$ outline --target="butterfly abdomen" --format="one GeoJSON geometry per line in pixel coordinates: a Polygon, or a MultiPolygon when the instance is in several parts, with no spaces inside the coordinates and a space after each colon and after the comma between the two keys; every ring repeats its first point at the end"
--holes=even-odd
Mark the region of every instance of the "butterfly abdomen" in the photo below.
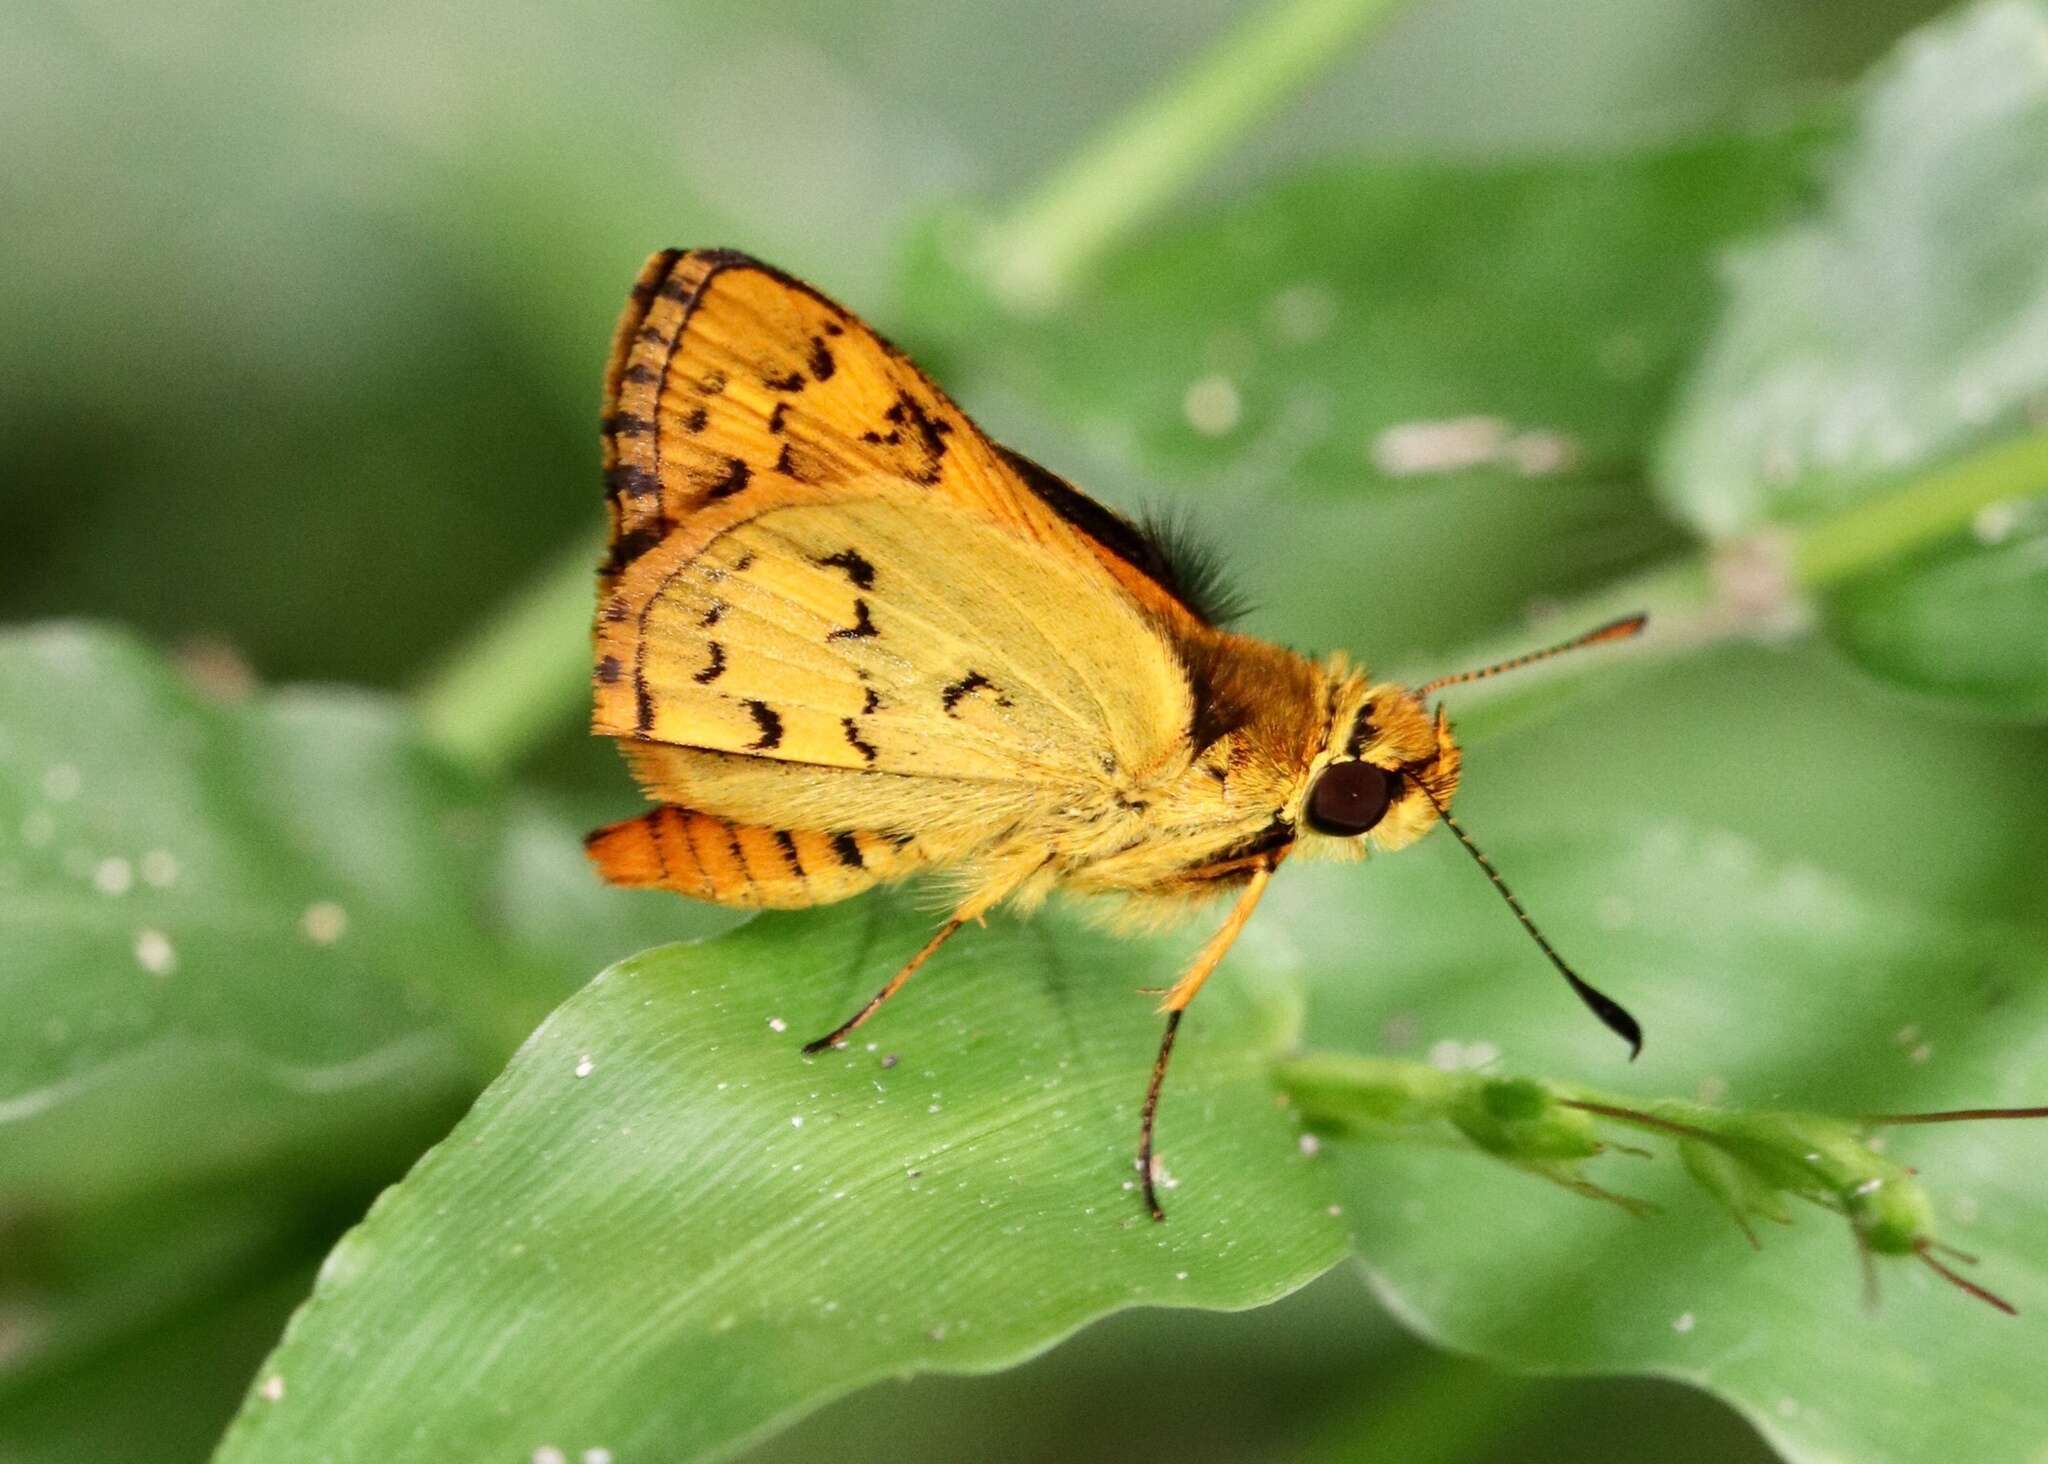
{"type": "Polygon", "coordinates": [[[798,908],[832,903],[909,872],[920,863],[909,845],[889,836],[863,831],[784,830],[737,823],[665,804],[644,815],[602,828],[586,838],[586,851],[606,881],[623,886],[667,888],[693,898],[746,908],[798,908]]]}

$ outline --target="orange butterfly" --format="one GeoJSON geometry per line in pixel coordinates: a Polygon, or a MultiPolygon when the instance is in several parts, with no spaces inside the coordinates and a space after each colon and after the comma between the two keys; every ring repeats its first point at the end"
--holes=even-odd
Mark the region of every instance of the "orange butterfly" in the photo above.
{"type": "MultiPolygon", "coordinates": [[[[798,281],[736,252],[664,251],[644,266],[617,330],[606,378],[604,457],[612,527],[596,619],[594,731],[615,738],[656,809],[592,834],[588,850],[605,879],[738,906],[789,908],[836,902],[882,882],[942,870],[960,887],[953,914],[860,1011],[804,1051],[835,1045],[874,1013],[953,933],[1002,902],[1033,907],[1056,887],[1174,912],[1228,891],[1236,903],[1163,1000],[1167,1023],[1143,1104],[1138,1165],[1154,1218],[1153,1130],[1159,1092],[1182,1014],[1249,919],[1273,872],[1287,856],[1351,859],[1409,844],[1449,814],[1460,750],[1428,693],[1491,668],[1413,690],[1223,629],[1209,586],[1149,534],[983,433],[905,356],[844,309],[798,281]]],[[[1608,1026],[1639,1046],[1635,1020],[1572,973],[1545,942],[1543,950],[1608,1026]]],[[[1635,633],[1635,617],[1539,655],[1635,633]]]]}

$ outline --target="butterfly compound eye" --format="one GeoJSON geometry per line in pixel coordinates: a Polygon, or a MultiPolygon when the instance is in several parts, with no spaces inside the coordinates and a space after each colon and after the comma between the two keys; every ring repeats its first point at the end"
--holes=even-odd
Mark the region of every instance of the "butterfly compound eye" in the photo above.
{"type": "Polygon", "coordinates": [[[1312,787],[1305,812],[1307,821],[1316,831],[1337,836],[1352,836],[1365,833],[1378,824],[1387,811],[1395,789],[1395,775],[1364,761],[1343,761],[1328,766],[1312,787]]]}

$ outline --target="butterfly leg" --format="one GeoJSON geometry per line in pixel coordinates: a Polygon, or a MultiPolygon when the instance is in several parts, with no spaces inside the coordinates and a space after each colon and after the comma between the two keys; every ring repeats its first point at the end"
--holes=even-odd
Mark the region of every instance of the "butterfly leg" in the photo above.
{"type": "Polygon", "coordinates": [[[924,946],[904,964],[872,998],[851,1017],[824,1036],[804,1044],[802,1051],[807,1055],[813,1055],[837,1044],[869,1018],[916,973],[919,968],[965,923],[965,918],[957,914],[946,921],[924,946]]]}
{"type": "Polygon", "coordinates": [[[971,921],[978,921],[993,907],[1011,894],[1043,862],[1035,860],[1014,870],[1003,872],[987,881],[956,909],[954,913],[919,951],[909,959],[859,1011],[828,1034],[805,1044],[802,1050],[806,1055],[814,1055],[839,1043],[874,1014],[887,1000],[903,987],[928,959],[960,928],[971,921]]]}
{"type": "Polygon", "coordinates": [[[1265,889],[1272,872],[1271,863],[1257,867],[1223,923],[1197,953],[1185,971],[1166,994],[1160,1008],[1168,1016],[1143,1103],[1137,1164],[1141,1178],[1144,1202],[1155,1222],[1166,1218],[1157,1196],[1155,1177],[1155,1122],[1160,1095],[1183,1012],[1242,932],[1265,889]]]}

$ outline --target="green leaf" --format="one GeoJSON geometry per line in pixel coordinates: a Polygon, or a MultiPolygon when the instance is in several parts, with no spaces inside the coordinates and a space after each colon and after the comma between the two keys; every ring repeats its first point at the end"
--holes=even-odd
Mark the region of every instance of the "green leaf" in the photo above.
{"type": "Polygon", "coordinates": [[[571,822],[530,799],[508,800],[437,759],[386,698],[339,692],[289,692],[228,704],[198,694],[145,648],[104,630],[58,627],[0,635],[0,1109],[0,1304],[21,1328],[0,1356],[0,1384],[9,1387],[196,1303],[234,1276],[294,1262],[449,1126],[517,1044],[587,969],[657,937],[730,923],[715,911],[635,900],[590,878],[571,822]]]}
{"type": "Polygon", "coordinates": [[[0,1204],[59,1209],[222,1176],[299,1169],[329,1187],[353,1165],[381,1174],[438,1132],[592,960],[632,947],[636,934],[687,926],[687,908],[658,923],[641,901],[583,896],[584,925],[567,941],[559,870],[589,887],[570,827],[499,798],[430,754],[385,698],[342,692],[290,692],[233,705],[206,700],[133,642],[95,630],[56,628],[0,638],[0,827],[10,834],[0,876],[0,1204]],[[549,880],[555,930],[536,939],[536,887],[549,880]]]}
{"type": "Polygon", "coordinates": [[[1829,599],[1828,634],[1859,664],[1892,683],[2017,718],[2048,719],[2048,499],[2026,505],[1996,506],[1979,515],[1977,536],[1946,545],[1890,573],[1852,584],[1829,599]]]}
{"type": "Polygon", "coordinates": [[[1730,301],[1661,456],[1665,495],[1672,508],[1710,538],[1852,504],[1912,469],[2019,430],[2048,387],[2048,6],[2040,0],[1989,0],[1913,35],[1873,77],[1814,214],[1739,251],[1729,262],[1730,301]]]}
{"type": "Polygon", "coordinates": [[[1284,988],[1235,986],[1189,1024],[1162,1115],[1169,1221],[1157,1226],[1142,1213],[1131,1172],[1136,1120],[1159,1020],[1130,988],[1168,980],[1185,944],[1120,941],[1051,916],[965,932],[849,1048],[804,1061],[797,1046],[857,1005],[927,935],[932,920],[899,899],[872,898],[851,906],[760,919],[709,944],[658,949],[615,966],[554,1014],[455,1131],[341,1244],[254,1390],[220,1460],[526,1458],[542,1447],[678,1460],[711,1458],[860,1383],[922,1371],[987,1371],[1030,1357],[1094,1317],[1135,1304],[1241,1308],[1284,1295],[1342,1256],[1342,1227],[1268,1080],[1269,1059],[1292,1040],[1299,1003],[1284,988]]]}
{"type": "Polygon", "coordinates": [[[1716,305],[1710,260],[1726,241],[1777,218],[1792,201],[1816,135],[1804,133],[1716,142],[1624,157],[1505,166],[1354,164],[1321,167],[1207,211],[1109,257],[1094,287],[1055,318],[1034,322],[1000,315],[931,257],[912,270],[922,332],[961,347],[994,378],[1049,403],[1158,471],[1237,471],[1329,493],[1463,477],[1498,482],[1630,478],[1637,473],[1674,381],[1716,305]]]}
{"type": "MultiPolygon", "coordinates": [[[[1987,0],[1917,34],[1873,77],[1813,215],[1737,252],[1729,266],[1731,300],[1659,457],[1664,499],[1698,531],[1715,539],[1846,510],[1960,457],[2037,432],[2048,395],[2048,2],[1987,0]]],[[[2048,607],[2029,548],[1981,529],[1907,562],[1874,568],[1824,606],[1826,629],[1866,668],[1912,689],[2004,715],[2041,717],[2048,607]]],[[[2036,467],[2015,472],[2005,489],[2015,501],[2048,490],[2036,467]]],[[[1986,513],[2012,519],[2015,505],[1995,505],[1986,513]]],[[[1842,576],[1831,572],[1817,581],[1832,593],[1842,576]]]]}
{"type": "MultiPolygon", "coordinates": [[[[1308,1035],[1317,1045],[1533,1074],[1649,1096],[1702,1094],[1730,1107],[1806,1109],[1836,1114],[2041,1102],[2048,1094],[2048,970],[2037,890],[2044,794],[2030,771],[2042,739],[1930,713],[1902,740],[1851,682],[1751,653],[1651,681],[1618,727],[1558,725],[1475,752],[1460,812],[1567,958],[1637,1013],[1648,1036],[1639,1064],[1579,1009],[1456,848],[1435,841],[1363,871],[1288,871],[1266,903],[1310,982],[1308,1035]],[[1936,767],[1923,753],[1933,743],[1958,749],[1936,767]],[[1911,787],[1909,801],[1868,795],[1911,787]]],[[[1665,1148],[1651,1161],[1613,1153],[1587,1165],[1589,1178],[1662,1207],[1640,1220],[1452,1147],[1329,1143],[1360,1253],[1381,1297],[1426,1338],[1515,1367],[1545,1372],[1647,1372],[1684,1379],[1729,1399],[1793,1460],[1962,1458],[2018,1464],[2048,1427],[2033,1367],[2047,1310],[2048,1125],[1984,1124],[1894,1131],[1885,1146],[1935,1197],[1937,1234],[1984,1259],[1968,1272],[2019,1304],[2019,1320],[1999,1316],[1905,1259],[1881,1265],[1882,1307],[1865,1312],[1855,1249],[1840,1218],[1800,1205],[1790,1228],[1766,1224],[1756,1253],[1665,1148]]]]}

